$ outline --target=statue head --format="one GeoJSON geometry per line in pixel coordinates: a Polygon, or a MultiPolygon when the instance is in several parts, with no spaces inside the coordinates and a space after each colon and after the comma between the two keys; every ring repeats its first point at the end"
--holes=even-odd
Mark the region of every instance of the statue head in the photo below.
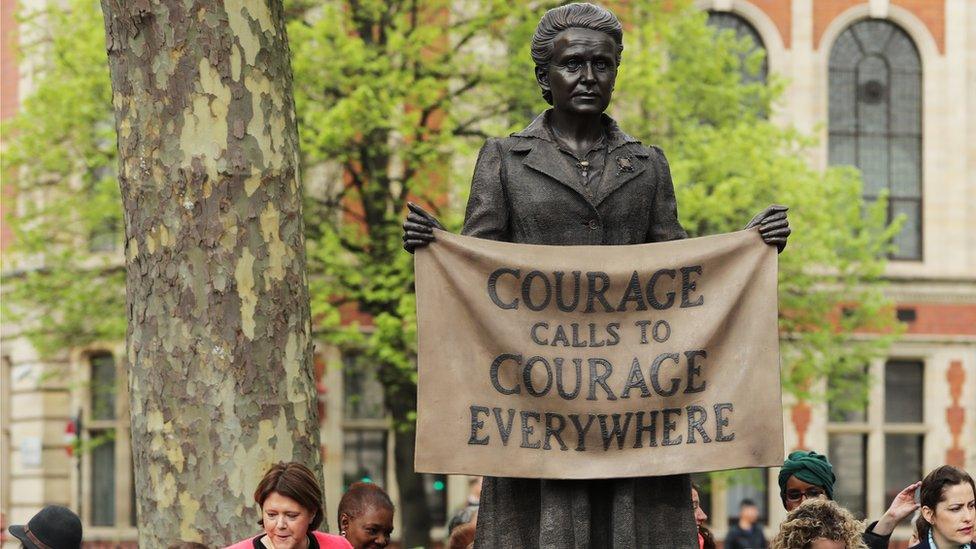
{"type": "Polygon", "coordinates": [[[556,108],[580,113],[603,112],[609,104],[623,47],[623,33],[621,23],[612,13],[601,7],[587,3],[572,3],[549,10],[541,19],[532,38],[531,54],[536,66],[535,73],[544,97],[548,103],[556,108]]]}

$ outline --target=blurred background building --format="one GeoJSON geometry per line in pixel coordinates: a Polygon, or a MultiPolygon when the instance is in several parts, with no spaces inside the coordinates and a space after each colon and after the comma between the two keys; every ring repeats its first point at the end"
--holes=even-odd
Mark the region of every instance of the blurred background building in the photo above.
{"type": "MultiPolygon", "coordinates": [[[[889,215],[905,217],[887,273],[889,293],[907,330],[884,359],[864,365],[872,380],[868,402],[862,410],[834,409],[829,402],[788,401],[784,410],[787,450],[812,449],[828,454],[838,475],[837,499],[861,518],[878,519],[896,492],[939,464],[948,463],[976,471],[976,3],[968,0],[698,0],[696,6],[709,12],[709,23],[747,37],[768,56],[761,78],[780,75],[789,86],[772,118],[821,137],[810,161],[817,166],[849,164],[863,171],[866,199],[889,192],[889,215]]],[[[4,525],[23,522],[46,503],[68,504],[82,515],[89,547],[135,546],[134,502],[121,341],[66,351],[55,359],[42,359],[14,326],[3,326],[0,357],[0,505],[4,525]],[[73,452],[68,449],[77,437],[82,446],[73,452]]],[[[333,520],[343,488],[358,480],[380,483],[397,499],[391,430],[378,381],[367,362],[320,344],[316,356],[329,517],[333,520]]],[[[765,524],[777,525],[784,516],[773,469],[705,477],[704,505],[718,538],[722,540],[744,497],[757,501],[765,524]]],[[[20,67],[10,48],[16,38],[15,0],[2,0],[2,117],[10,117],[30,88],[29,72],[20,67]]],[[[427,475],[426,486],[434,524],[442,525],[467,496],[467,479],[427,475]]],[[[904,525],[894,534],[902,547],[909,534],[904,525]]],[[[3,247],[9,244],[9,232],[3,227],[3,247]]],[[[844,380],[819,380],[842,385],[844,380]]]]}

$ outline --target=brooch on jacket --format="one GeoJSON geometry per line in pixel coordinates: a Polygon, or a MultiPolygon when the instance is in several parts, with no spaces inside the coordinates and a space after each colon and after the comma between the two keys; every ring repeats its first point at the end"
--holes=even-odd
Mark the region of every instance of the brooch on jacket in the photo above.
{"type": "Polygon", "coordinates": [[[629,157],[621,157],[617,158],[618,170],[618,174],[626,172],[633,172],[634,168],[629,157]]]}

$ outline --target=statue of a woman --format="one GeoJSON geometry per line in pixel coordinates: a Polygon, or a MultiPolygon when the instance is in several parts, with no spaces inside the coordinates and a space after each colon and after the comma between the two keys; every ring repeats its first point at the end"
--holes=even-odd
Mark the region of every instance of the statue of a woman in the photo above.
{"type": "MultiPolygon", "coordinates": [[[[647,147],[624,132],[604,113],[610,102],[622,50],[622,25],[611,12],[591,4],[569,4],[546,12],[531,40],[536,79],[552,108],[539,115],[527,128],[504,139],[489,139],[481,149],[475,170],[462,234],[507,242],[553,245],[626,245],[687,238],[678,220],[676,202],[668,165],[661,148],[647,147]]],[[[631,548],[692,549],[698,546],[689,475],[595,480],[568,480],[485,478],[478,517],[477,548],[631,548]]],[[[771,206],[756,216],[746,227],[759,226],[763,241],[782,250],[790,233],[785,206],[771,206]]],[[[409,252],[434,240],[432,228],[441,226],[434,217],[413,204],[404,225],[404,246],[409,252]]]]}

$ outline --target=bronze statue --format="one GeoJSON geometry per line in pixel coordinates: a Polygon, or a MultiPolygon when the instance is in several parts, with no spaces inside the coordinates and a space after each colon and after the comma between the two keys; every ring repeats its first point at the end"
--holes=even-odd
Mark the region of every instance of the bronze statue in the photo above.
{"type": "MultiPolygon", "coordinates": [[[[678,220],[677,206],[667,160],[659,147],[647,147],[625,133],[604,112],[610,103],[622,49],[622,25],[611,12],[591,4],[570,4],[550,10],[542,18],[533,36],[532,49],[536,79],[552,108],[539,115],[527,128],[504,139],[489,139],[481,149],[473,177],[462,234],[507,242],[555,245],[623,245],[665,241],[688,237],[678,220]]],[[[485,478],[477,527],[477,547],[560,548],[694,548],[698,546],[689,475],[598,480],[569,480],[485,478]]],[[[790,230],[784,206],[770,206],[753,218],[745,228],[757,227],[765,243],[784,249],[790,230]]],[[[410,252],[433,241],[432,228],[443,228],[433,216],[412,203],[403,227],[404,248],[410,252]]]]}

